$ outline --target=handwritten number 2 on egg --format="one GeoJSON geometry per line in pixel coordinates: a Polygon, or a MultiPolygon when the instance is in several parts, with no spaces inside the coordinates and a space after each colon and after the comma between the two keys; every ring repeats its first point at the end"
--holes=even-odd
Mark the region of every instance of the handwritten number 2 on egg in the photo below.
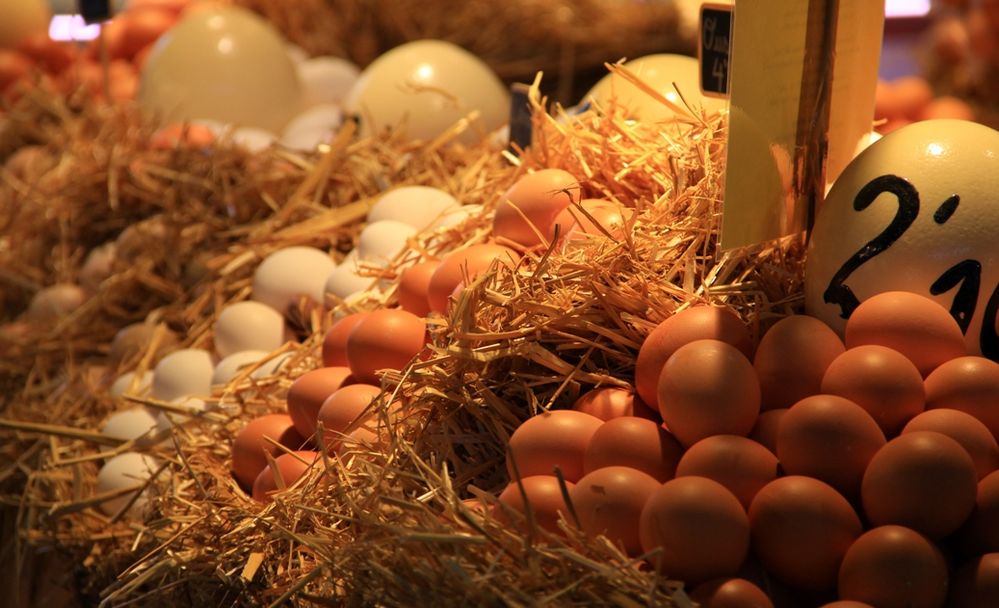
{"type": "MultiPolygon", "coordinates": [[[[856,211],[864,211],[880,195],[886,193],[895,195],[899,207],[895,216],[886,228],[852,255],[833,276],[823,295],[824,302],[839,305],[841,318],[848,318],[859,305],[859,300],[845,281],[859,267],[887,249],[898,240],[915,221],[919,213],[920,201],[918,191],[906,179],[893,175],[881,175],[865,185],[856,195],[853,206],[856,211]]],[[[962,333],[966,333],[975,314],[981,283],[982,266],[978,260],[966,259],[947,269],[929,288],[930,294],[939,295],[958,288],[949,310],[961,329],[962,333]]],[[[993,360],[999,360],[999,334],[996,329],[996,320],[999,315],[999,284],[987,302],[979,338],[982,355],[993,360]]],[[[934,221],[942,226],[955,212],[960,202],[960,196],[956,194],[949,197],[939,205],[934,214],[934,221]]]]}
{"type": "Polygon", "coordinates": [[[851,256],[832,277],[823,295],[824,302],[840,306],[840,316],[845,319],[849,318],[860,302],[850,287],[845,284],[846,279],[862,265],[887,249],[898,240],[915,221],[918,215],[920,204],[918,192],[913,185],[903,178],[893,175],[883,175],[874,179],[861,188],[855,197],[853,206],[856,211],[862,211],[868,207],[883,193],[894,194],[898,202],[898,211],[888,226],[851,256]]]}

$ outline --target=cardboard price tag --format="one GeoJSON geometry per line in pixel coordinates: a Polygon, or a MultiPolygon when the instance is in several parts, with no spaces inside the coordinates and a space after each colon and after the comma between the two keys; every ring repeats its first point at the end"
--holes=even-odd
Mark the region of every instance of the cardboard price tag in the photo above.
{"type": "Polygon", "coordinates": [[[700,73],[700,87],[703,95],[714,97],[727,97],[729,88],[729,73],[732,29],[733,24],[732,5],[704,4],[701,9],[700,16],[698,54],[700,73]]]}
{"type": "Polygon", "coordinates": [[[89,24],[104,21],[112,17],[112,9],[110,0],[79,0],[79,12],[83,17],[85,22],[89,24]]]}
{"type": "Polygon", "coordinates": [[[867,0],[770,0],[740,3],[735,14],[731,55],[729,136],[721,240],[723,250],[752,245],[807,230],[823,198],[827,183],[832,183],[850,160],[860,141],[868,135],[872,126],[874,97],[884,17],[884,3],[867,0]]]}

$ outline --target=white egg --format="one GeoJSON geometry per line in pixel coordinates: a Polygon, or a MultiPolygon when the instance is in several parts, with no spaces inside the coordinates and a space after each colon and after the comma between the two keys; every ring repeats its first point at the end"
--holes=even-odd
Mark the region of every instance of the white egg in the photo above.
{"type": "Polygon", "coordinates": [[[277,135],[264,129],[253,127],[241,127],[236,129],[232,132],[231,139],[236,145],[245,149],[251,152],[260,152],[270,147],[277,139],[277,135]]]}
{"type": "Polygon", "coordinates": [[[157,424],[160,429],[168,429],[175,425],[179,425],[185,422],[188,418],[206,410],[208,405],[205,400],[195,397],[182,396],[171,401],[172,404],[181,407],[184,412],[161,411],[157,417],[157,424]]]}
{"type": "Polygon", "coordinates": [[[276,251],[263,260],[254,273],[252,291],[253,300],[263,303],[282,313],[302,295],[309,296],[319,303],[323,302],[326,278],[336,268],[336,264],[327,253],[311,247],[295,246],[276,251]]]}
{"type": "Polygon", "coordinates": [[[155,431],[158,426],[157,416],[146,407],[140,406],[113,413],[107,420],[101,428],[102,435],[125,441],[135,439],[151,431],[155,431]]]}
{"type": "Polygon", "coordinates": [[[52,322],[66,316],[81,306],[88,299],[85,292],[79,285],[67,283],[60,283],[42,289],[34,295],[25,314],[30,319],[41,322],[47,321],[52,322]]]}
{"type": "Polygon", "coordinates": [[[251,374],[251,377],[255,379],[262,379],[272,376],[283,367],[292,354],[285,352],[265,362],[251,374]]]}
{"type": "Polygon", "coordinates": [[[254,301],[244,301],[225,306],[220,313],[214,327],[214,339],[215,349],[219,356],[223,358],[240,351],[257,350],[270,352],[284,344],[286,332],[284,317],[270,306],[254,301]]]}
{"type": "Polygon", "coordinates": [[[358,273],[356,261],[348,257],[343,263],[338,266],[328,275],[325,285],[325,291],[341,299],[345,299],[355,294],[360,293],[374,285],[375,279],[371,277],[362,276],[358,273]]]}
{"type": "Polygon", "coordinates": [[[216,365],[211,382],[213,386],[224,385],[228,384],[241,370],[245,366],[254,364],[266,357],[272,350],[245,350],[230,354],[223,359],[216,365]]]}
{"type": "MultiPolygon", "coordinates": [[[[126,452],[110,458],[99,471],[96,480],[96,494],[102,494],[139,486],[149,479],[160,467],[159,461],[149,455],[133,452],[126,452]]],[[[114,515],[126,506],[135,493],[127,493],[100,503],[100,508],[106,515],[114,515]]],[[[128,513],[133,513],[141,511],[146,502],[144,497],[140,496],[131,506],[128,513]]]]}
{"type": "Polygon", "coordinates": [[[396,220],[379,220],[369,224],[360,232],[357,250],[360,260],[379,266],[385,266],[397,256],[406,248],[408,239],[417,233],[417,229],[410,225],[396,220]]]}
{"type": "Polygon", "coordinates": [[[425,186],[405,186],[391,190],[379,198],[372,206],[368,214],[368,222],[374,222],[385,220],[393,220],[405,223],[419,230],[425,229],[446,214],[460,207],[460,203],[451,195],[441,190],[425,186]]]}
{"type": "Polygon", "coordinates": [[[152,398],[164,401],[172,401],[180,397],[191,396],[211,396],[211,380],[214,368],[212,357],[208,351],[200,349],[182,349],[167,355],[155,366],[152,387],[152,398]]]}
{"type": "Polygon", "coordinates": [[[90,293],[97,293],[100,283],[112,275],[114,261],[116,257],[116,247],[114,242],[107,242],[91,250],[88,254],[80,270],[79,281],[82,287],[90,293]]]}
{"type": "Polygon", "coordinates": [[[482,211],[482,205],[466,205],[452,210],[441,216],[431,227],[433,229],[441,229],[451,227],[459,224],[482,211]]]}
{"type": "Polygon", "coordinates": [[[133,381],[136,377],[135,372],[128,372],[118,377],[112,384],[109,390],[110,397],[117,399],[127,394],[138,396],[144,396],[149,393],[152,383],[154,375],[152,371],[146,370],[136,382],[134,391],[129,392],[129,388],[132,387],[133,381]]]}
{"type": "Polygon", "coordinates": [[[327,56],[323,56],[304,60],[296,65],[302,86],[303,101],[306,106],[310,106],[322,103],[339,104],[351,89],[358,77],[360,70],[356,65],[345,59],[327,56]]]}
{"type": "Polygon", "coordinates": [[[318,104],[307,109],[296,116],[286,125],[279,141],[287,147],[295,150],[308,151],[313,150],[318,144],[329,142],[342,123],[342,110],[338,105],[330,104],[318,104]]]}

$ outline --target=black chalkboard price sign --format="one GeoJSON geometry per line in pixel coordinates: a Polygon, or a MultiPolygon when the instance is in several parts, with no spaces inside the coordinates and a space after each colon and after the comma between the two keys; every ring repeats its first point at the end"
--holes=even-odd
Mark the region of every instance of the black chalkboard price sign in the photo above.
{"type": "Polygon", "coordinates": [[[79,11],[86,23],[94,23],[106,20],[111,18],[112,14],[111,4],[110,0],[79,0],[79,11]]]}
{"type": "Polygon", "coordinates": [[[700,85],[702,93],[707,96],[720,97],[728,97],[731,42],[733,27],[733,6],[707,3],[701,6],[699,33],[698,55],[700,70],[700,85]]]}

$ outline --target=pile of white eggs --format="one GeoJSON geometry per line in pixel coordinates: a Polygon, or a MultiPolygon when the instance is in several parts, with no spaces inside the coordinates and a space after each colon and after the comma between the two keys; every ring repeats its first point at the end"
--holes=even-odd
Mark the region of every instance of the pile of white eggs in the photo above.
{"type": "MultiPolygon", "coordinates": [[[[252,365],[251,379],[263,379],[276,373],[288,355],[273,356],[292,337],[284,315],[304,295],[324,305],[357,299],[367,291],[383,287],[373,275],[393,263],[407,248],[410,240],[425,232],[444,229],[462,222],[481,210],[478,205],[461,205],[454,197],[438,189],[422,186],[405,186],[388,191],[372,205],[355,247],[338,265],[329,253],[313,247],[293,246],[277,250],[263,259],[253,273],[251,299],[223,306],[213,327],[213,350],[190,348],[178,349],[162,357],[153,369],[140,375],[130,371],[117,378],[108,389],[112,399],[121,400],[122,408],[109,416],[102,425],[101,434],[123,441],[135,440],[138,446],[165,437],[172,425],[206,410],[206,402],[252,365]],[[172,404],[166,412],[122,399],[126,394],[172,404]]],[[[113,493],[114,498],[101,502],[102,510],[113,516],[133,498],[126,491],[149,479],[161,465],[155,458],[138,452],[125,452],[107,460],[97,476],[97,493],[113,493]]],[[[142,507],[144,500],[133,500],[131,510],[142,507]]]]}

